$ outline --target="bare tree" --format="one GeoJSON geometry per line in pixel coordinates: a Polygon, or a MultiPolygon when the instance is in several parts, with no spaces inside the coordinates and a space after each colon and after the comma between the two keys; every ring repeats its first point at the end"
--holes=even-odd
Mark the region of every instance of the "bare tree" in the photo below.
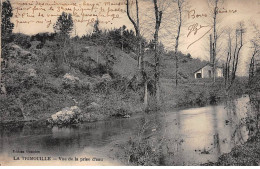
{"type": "Polygon", "coordinates": [[[142,77],[142,80],[144,84],[144,92],[143,97],[145,109],[148,105],[148,98],[147,77],[145,72],[144,69],[142,46],[142,38],[140,28],[139,10],[139,4],[138,0],[135,0],[135,5],[136,11],[135,13],[136,19],[134,20],[130,13],[130,7],[129,0],[127,0],[126,7],[127,5],[127,15],[129,19],[133,25],[136,33],[136,35],[138,42],[137,52],[138,60],[138,66],[139,72],[142,77]]]}
{"type": "Polygon", "coordinates": [[[129,19],[133,25],[135,30],[138,42],[138,49],[137,47],[138,53],[137,51],[138,57],[138,67],[141,71],[142,69],[142,61],[143,59],[141,50],[142,46],[140,30],[139,12],[139,9],[138,0],[135,0],[135,5],[136,11],[135,16],[136,14],[136,19],[133,19],[133,18],[130,13],[130,7],[129,0],[127,0],[127,4],[126,2],[127,8],[127,15],[129,19]]]}
{"type": "Polygon", "coordinates": [[[220,36],[221,36],[224,31],[225,30],[221,30],[221,24],[220,24],[223,17],[219,16],[219,9],[222,4],[223,6],[224,0],[209,0],[210,12],[211,19],[210,23],[212,26],[212,44],[211,42],[210,47],[212,50],[210,51],[211,55],[211,61],[213,77],[213,82],[217,81],[216,80],[216,72],[217,60],[220,58],[217,58],[218,53],[221,51],[221,43],[219,43],[220,36]]]}
{"type": "Polygon", "coordinates": [[[216,58],[217,42],[217,32],[216,28],[217,24],[217,16],[218,12],[217,14],[218,4],[219,0],[215,0],[214,12],[213,17],[213,37],[212,52],[213,72],[213,79],[215,83],[216,75],[216,58]]]}
{"type": "Polygon", "coordinates": [[[230,78],[230,64],[232,57],[232,36],[231,38],[232,29],[228,29],[227,31],[228,37],[228,44],[227,55],[225,65],[224,77],[225,81],[225,86],[227,89],[228,81],[230,78]]]}
{"type": "Polygon", "coordinates": [[[251,82],[256,74],[256,72],[258,68],[257,67],[258,62],[259,64],[259,60],[255,57],[258,56],[259,56],[260,48],[260,32],[257,25],[253,23],[253,27],[255,30],[256,35],[251,41],[252,48],[251,46],[252,50],[253,49],[249,67],[249,84],[251,84],[251,82]]]}
{"type": "Polygon", "coordinates": [[[154,34],[155,52],[155,75],[154,73],[155,79],[155,84],[156,96],[157,104],[160,104],[160,84],[159,79],[160,73],[159,69],[160,63],[159,53],[158,46],[158,36],[162,19],[163,12],[159,10],[157,0],[153,0],[154,4],[155,20],[155,30],[154,34]]]}
{"type": "Polygon", "coordinates": [[[178,57],[177,53],[178,51],[179,41],[181,30],[182,25],[183,21],[182,15],[184,0],[177,0],[178,10],[179,15],[178,18],[178,26],[177,35],[175,39],[175,51],[176,67],[176,73],[175,71],[176,81],[175,83],[177,88],[178,84],[178,66],[179,68],[178,57]]]}
{"type": "Polygon", "coordinates": [[[249,83],[255,75],[256,68],[255,61],[256,63],[255,59],[256,60],[255,58],[256,56],[259,52],[259,44],[258,44],[254,41],[250,42],[252,43],[253,53],[252,51],[252,56],[250,60],[249,71],[249,83]]]}
{"type": "Polygon", "coordinates": [[[241,22],[240,22],[238,27],[235,31],[235,38],[234,49],[231,48],[233,48],[232,41],[231,32],[228,33],[228,45],[227,56],[225,66],[225,73],[224,73],[226,92],[228,93],[233,84],[236,77],[236,74],[239,61],[240,55],[241,50],[244,44],[243,41],[243,35],[245,32],[244,24],[241,22]]]}

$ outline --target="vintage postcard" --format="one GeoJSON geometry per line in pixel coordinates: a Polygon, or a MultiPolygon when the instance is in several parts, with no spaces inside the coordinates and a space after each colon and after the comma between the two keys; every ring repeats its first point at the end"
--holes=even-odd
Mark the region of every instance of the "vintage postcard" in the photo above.
{"type": "Polygon", "coordinates": [[[260,165],[260,19],[260,0],[1,0],[0,108],[0,166],[178,166],[256,166],[260,165]]]}

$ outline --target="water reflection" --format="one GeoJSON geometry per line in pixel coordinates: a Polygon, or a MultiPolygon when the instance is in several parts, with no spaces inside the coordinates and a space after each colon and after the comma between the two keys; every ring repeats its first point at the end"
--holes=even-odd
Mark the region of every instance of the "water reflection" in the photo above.
{"type": "Polygon", "coordinates": [[[259,123],[260,119],[260,92],[255,91],[255,92],[249,95],[250,100],[249,105],[248,111],[247,112],[246,124],[248,131],[249,129],[249,134],[250,136],[254,136],[260,133],[260,127],[259,123]]]}
{"type": "Polygon", "coordinates": [[[148,140],[153,149],[159,149],[163,154],[160,164],[165,165],[196,165],[210,161],[216,161],[221,154],[229,152],[231,148],[246,141],[248,137],[248,133],[245,126],[241,125],[246,116],[248,97],[243,97],[241,99],[230,101],[225,104],[216,106],[210,106],[199,108],[188,109],[174,112],[147,114],[141,114],[128,119],[111,119],[103,122],[87,123],[72,127],[61,128],[55,127],[51,128],[46,126],[42,127],[33,127],[29,125],[25,125],[19,128],[2,128],[0,132],[0,154],[8,154],[11,158],[13,149],[21,149],[40,150],[43,154],[55,156],[67,156],[88,154],[97,155],[96,154],[105,156],[106,160],[111,160],[108,156],[110,155],[114,145],[123,143],[130,139],[136,138],[148,140]]]}

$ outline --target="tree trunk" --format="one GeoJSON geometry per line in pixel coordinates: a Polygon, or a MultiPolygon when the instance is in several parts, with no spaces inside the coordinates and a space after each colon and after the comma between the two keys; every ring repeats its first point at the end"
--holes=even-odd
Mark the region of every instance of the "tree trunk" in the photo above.
{"type": "Polygon", "coordinates": [[[213,81],[215,84],[216,78],[216,56],[217,40],[217,32],[216,28],[217,16],[218,0],[215,0],[214,12],[213,21],[213,64],[212,62],[213,66],[213,81]]]}
{"type": "Polygon", "coordinates": [[[138,76],[141,76],[142,80],[143,81],[145,85],[144,87],[143,96],[144,104],[145,108],[147,107],[147,103],[145,102],[149,102],[147,100],[147,78],[145,78],[144,66],[143,61],[142,44],[142,38],[140,33],[139,16],[139,9],[138,0],[135,0],[136,8],[136,21],[131,17],[129,7],[129,0],[126,1],[127,11],[127,15],[129,19],[133,25],[135,29],[136,35],[138,42],[137,49],[138,67],[138,76]]]}
{"type": "Polygon", "coordinates": [[[176,82],[176,88],[178,85],[178,70],[179,66],[178,59],[178,54],[177,56],[179,41],[180,34],[182,23],[182,2],[179,1],[181,0],[178,0],[178,4],[179,16],[179,21],[178,30],[176,38],[175,48],[175,52],[176,66],[176,70],[175,74],[176,80],[175,84],[176,82]]]}
{"type": "Polygon", "coordinates": [[[178,85],[178,67],[179,69],[178,59],[177,52],[175,52],[176,66],[176,70],[175,75],[176,79],[175,84],[177,88],[178,85]]]}
{"type": "Polygon", "coordinates": [[[148,94],[147,81],[145,81],[144,86],[145,89],[144,94],[144,102],[145,110],[148,106],[148,94]]]}
{"type": "Polygon", "coordinates": [[[139,71],[143,72],[144,70],[143,66],[143,62],[142,47],[142,42],[141,37],[142,36],[138,35],[139,43],[138,41],[139,44],[138,45],[139,49],[138,47],[138,54],[139,58],[138,62],[140,63],[138,63],[139,67],[139,71]]]}
{"type": "Polygon", "coordinates": [[[159,67],[160,63],[159,62],[158,44],[158,30],[156,30],[154,35],[155,43],[155,75],[154,73],[155,78],[156,92],[156,96],[157,104],[161,105],[160,104],[160,88],[159,75],[160,77],[159,67]]]}
{"type": "MultiPolygon", "coordinates": [[[[0,41],[1,50],[0,51],[0,86],[2,83],[2,39],[0,41]]],[[[2,28],[0,31],[1,38],[2,38],[2,28]]],[[[0,23],[2,23],[2,16],[1,16],[0,23]]],[[[2,5],[2,0],[1,2],[1,7],[2,5]]],[[[2,9],[1,11],[1,15],[2,15],[2,9]]],[[[0,88],[0,92],[1,94],[1,90],[0,88]]]]}
{"type": "Polygon", "coordinates": [[[136,0],[136,21],[133,21],[135,20],[131,17],[130,13],[129,0],[126,1],[127,11],[127,15],[129,19],[133,25],[136,33],[136,35],[138,42],[137,52],[138,58],[138,68],[141,69],[141,59],[142,61],[141,57],[140,52],[141,54],[141,37],[140,33],[139,18],[139,9],[138,0],[136,0]]]}
{"type": "MultiPolygon", "coordinates": [[[[237,68],[239,60],[239,55],[241,50],[243,46],[243,36],[244,30],[241,26],[241,28],[236,30],[235,47],[235,49],[233,53],[232,63],[232,67],[231,72],[229,72],[227,73],[231,75],[228,75],[226,91],[228,93],[232,86],[235,80],[236,76],[237,68]],[[239,45],[238,38],[240,32],[240,43],[239,45]]],[[[228,69],[231,65],[230,64],[231,56],[232,58],[231,53],[229,55],[230,59],[227,64],[228,66],[227,65],[228,69]]],[[[230,46],[229,52],[232,52],[230,46]]],[[[231,39],[229,39],[230,43],[231,45],[231,39]]]]}
{"type": "Polygon", "coordinates": [[[160,63],[158,48],[158,35],[160,27],[162,16],[162,11],[159,11],[157,3],[157,0],[154,0],[155,17],[156,21],[155,28],[154,38],[155,44],[155,73],[154,75],[155,79],[155,83],[156,97],[157,105],[160,105],[160,83],[159,78],[160,74],[159,69],[160,63]]]}

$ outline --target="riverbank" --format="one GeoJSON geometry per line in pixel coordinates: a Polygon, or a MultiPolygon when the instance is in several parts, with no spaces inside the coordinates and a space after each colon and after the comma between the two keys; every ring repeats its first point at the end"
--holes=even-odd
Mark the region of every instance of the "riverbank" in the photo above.
{"type": "MultiPolygon", "coordinates": [[[[106,49],[101,46],[90,46],[88,42],[75,40],[70,41],[76,44],[69,46],[70,55],[61,65],[55,62],[56,54],[55,41],[47,41],[40,51],[37,47],[38,41],[29,41],[31,47],[27,48],[20,46],[13,42],[7,45],[6,52],[8,59],[5,66],[2,71],[3,77],[4,91],[0,97],[0,123],[48,120],[53,115],[65,109],[76,106],[80,109],[82,122],[92,122],[106,119],[112,116],[121,117],[128,117],[136,113],[148,111],[164,111],[190,107],[200,107],[212,104],[217,104],[225,100],[225,95],[223,85],[223,79],[217,79],[216,83],[212,84],[212,79],[197,79],[187,78],[176,87],[172,79],[165,80],[165,76],[161,78],[161,105],[158,107],[155,103],[154,90],[152,82],[148,85],[148,107],[144,107],[143,100],[143,86],[142,81],[138,77],[136,61],[131,54],[114,47],[109,48],[109,53],[112,57],[111,64],[107,64],[107,58],[99,52],[106,49]],[[98,52],[99,59],[98,63],[95,59],[98,52]]],[[[237,96],[245,93],[245,82],[241,83],[237,77],[239,83],[235,83],[235,91],[240,92],[233,95],[237,96]]],[[[191,57],[187,63],[195,61],[191,57]]]]}
{"type": "MultiPolygon", "coordinates": [[[[34,83],[35,85],[28,89],[22,84],[14,88],[14,92],[10,90],[11,94],[0,99],[1,103],[1,123],[29,122],[32,121],[45,121],[51,117],[54,114],[67,107],[76,106],[80,108],[82,117],[81,122],[91,122],[103,120],[114,116],[119,118],[132,116],[137,113],[148,111],[152,112],[157,111],[169,111],[213,105],[219,104],[227,100],[223,87],[221,78],[214,84],[210,81],[195,81],[191,83],[181,84],[177,88],[171,83],[162,82],[161,88],[162,92],[162,103],[160,107],[155,107],[152,101],[150,100],[147,110],[145,108],[141,100],[140,91],[135,92],[129,89],[123,90],[117,90],[124,86],[127,81],[121,81],[118,79],[110,79],[108,80],[101,77],[85,77],[82,81],[88,81],[89,84],[84,84],[84,82],[76,82],[70,81],[65,86],[64,81],[64,77],[51,78],[47,78],[44,83],[37,77],[29,77],[30,83],[34,83]]],[[[234,87],[234,89],[238,89],[233,95],[234,99],[247,92],[244,84],[238,81],[234,87]]],[[[77,77],[76,75],[72,77],[77,77]]]]}
{"type": "Polygon", "coordinates": [[[226,101],[231,98],[234,99],[240,98],[243,95],[248,93],[248,89],[247,85],[248,77],[238,77],[232,87],[229,92],[228,98],[225,91],[224,80],[223,78],[218,78],[214,84],[212,79],[192,79],[188,81],[181,83],[176,87],[173,80],[163,80],[162,95],[163,104],[164,109],[170,110],[174,108],[184,108],[201,107],[209,105],[214,105],[219,104],[226,101]]]}
{"type": "Polygon", "coordinates": [[[230,153],[227,153],[220,156],[217,162],[212,162],[203,164],[201,165],[208,166],[259,166],[260,164],[260,134],[258,134],[258,135],[251,138],[245,143],[242,145],[241,145],[234,147],[230,153]]]}
{"type": "Polygon", "coordinates": [[[165,165],[169,166],[176,165],[200,165],[205,163],[208,161],[216,161],[220,155],[231,151],[231,148],[238,144],[237,139],[246,140],[248,132],[243,128],[237,128],[246,114],[245,109],[248,101],[248,97],[243,97],[227,105],[223,103],[219,105],[180,110],[175,113],[169,112],[145,119],[138,134],[132,137],[120,145],[117,157],[127,165],[165,165]]]}
{"type": "MultiPolygon", "coordinates": [[[[232,105],[229,110],[237,113],[231,113],[222,105],[217,106],[211,106],[166,112],[154,113],[139,113],[129,118],[110,118],[103,121],[92,122],[88,122],[59,127],[55,126],[41,126],[37,121],[18,125],[14,123],[4,127],[0,126],[1,138],[10,140],[10,142],[4,141],[5,152],[9,152],[10,148],[23,146],[33,148],[39,147],[48,154],[52,154],[57,151],[61,154],[71,156],[71,154],[78,153],[84,148],[88,150],[92,148],[103,153],[108,152],[110,158],[123,163],[120,165],[199,165],[203,163],[217,159],[219,156],[218,150],[221,154],[232,151],[226,148],[233,148],[232,139],[237,139],[241,135],[233,137],[233,133],[229,133],[235,129],[236,124],[232,122],[226,125],[226,120],[230,118],[238,118],[238,115],[246,111],[239,108],[237,112],[232,105]]],[[[246,103],[248,98],[242,97],[238,103],[246,103]]],[[[234,102],[237,106],[241,105],[234,102]]]]}

